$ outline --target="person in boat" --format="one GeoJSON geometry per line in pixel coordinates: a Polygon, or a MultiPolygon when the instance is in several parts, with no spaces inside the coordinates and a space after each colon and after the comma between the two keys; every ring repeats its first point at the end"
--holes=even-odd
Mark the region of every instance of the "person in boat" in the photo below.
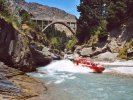
{"type": "Polygon", "coordinates": [[[74,50],[73,55],[73,62],[76,63],[77,59],[81,56],[79,55],[77,50],[74,50]]]}
{"type": "Polygon", "coordinates": [[[83,67],[86,67],[93,70],[93,72],[100,73],[102,73],[105,69],[103,66],[95,64],[95,63],[87,59],[83,58],[78,58],[76,62],[77,65],[81,64],[83,67]]]}

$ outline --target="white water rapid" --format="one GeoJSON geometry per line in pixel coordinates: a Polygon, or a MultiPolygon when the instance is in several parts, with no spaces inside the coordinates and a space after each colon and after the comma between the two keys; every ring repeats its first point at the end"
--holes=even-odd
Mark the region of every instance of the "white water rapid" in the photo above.
{"type": "Polygon", "coordinates": [[[40,72],[44,72],[52,74],[52,73],[59,72],[63,72],[78,73],[87,73],[91,72],[91,70],[85,67],[81,67],[79,64],[78,66],[71,61],[69,60],[64,59],[66,60],[55,61],[48,65],[44,67],[40,68],[38,68],[39,73],[40,72]]]}
{"type": "Polygon", "coordinates": [[[102,74],[99,74],[89,73],[90,71],[89,69],[84,67],[78,66],[71,61],[69,60],[62,60],[58,61],[54,61],[48,65],[37,69],[39,71],[32,73],[28,73],[28,75],[32,75],[31,76],[36,78],[41,79],[48,88],[48,92],[49,93],[45,94],[48,98],[47,100],[133,100],[133,94],[132,96],[133,90],[133,78],[131,77],[121,76],[121,74],[119,75],[115,75],[111,72],[114,71],[120,73],[122,73],[133,74],[133,66],[132,68],[133,61],[123,62],[103,63],[101,64],[104,64],[106,69],[102,74]],[[112,74],[107,74],[110,73],[112,74]]]}

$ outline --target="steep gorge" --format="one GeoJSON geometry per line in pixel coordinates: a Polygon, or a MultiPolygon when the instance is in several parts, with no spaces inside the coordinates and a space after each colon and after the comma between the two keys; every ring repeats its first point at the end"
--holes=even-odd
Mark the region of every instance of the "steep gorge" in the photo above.
{"type": "MultiPolygon", "coordinates": [[[[6,3],[5,4],[3,3],[3,9],[0,10],[0,56],[0,60],[9,66],[12,67],[19,69],[23,71],[30,71],[35,70],[36,67],[48,64],[52,59],[54,56],[54,54],[48,51],[50,50],[46,47],[46,39],[45,35],[42,34],[41,31],[37,30],[33,23],[30,22],[30,20],[31,19],[22,20],[23,18],[20,14],[22,10],[23,9],[18,9],[17,12],[18,12],[17,14],[13,11],[12,4],[14,5],[15,4],[14,0],[10,0],[12,1],[6,1],[6,3]],[[10,6],[8,7],[7,8],[7,3],[10,6]],[[27,22],[28,20],[29,22],[27,22]]],[[[26,10],[25,13],[27,14],[26,10]]],[[[16,7],[18,6],[17,4],[16,7]]],[[[27,16],[29,16],[28,14],[27,16]]]]}

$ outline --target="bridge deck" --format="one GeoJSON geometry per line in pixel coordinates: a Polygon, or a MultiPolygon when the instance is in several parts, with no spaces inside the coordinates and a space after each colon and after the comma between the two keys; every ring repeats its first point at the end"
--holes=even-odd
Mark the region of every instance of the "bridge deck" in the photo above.
{"type": "Polygon", "coordinates": [[[53,24],[57,24],[55,23],[60,24],[61,24],[67,27],[72,33],[76,33],[77,27],[77,21],[75,20],[63,20],[59,19],[55,20],[57,19],[45,18],[31,18],[32,21],[33,19],[34,23],[35,21],[37,25],[38,23],[38,25],[42,30],[43,31],[48,27],[53,24]]]}

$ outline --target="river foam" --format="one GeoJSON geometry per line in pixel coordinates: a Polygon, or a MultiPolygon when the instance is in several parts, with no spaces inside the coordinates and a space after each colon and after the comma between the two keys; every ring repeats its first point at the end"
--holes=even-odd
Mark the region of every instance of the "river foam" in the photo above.
{"type": "Polygon", "coordinates": [[[130,61],[122,61],[108,62],[97,62],[105,66],[110,66],[114,67],[109,69],[112,69],[109,71],[114,71],[118,73],[130,75],[128,74],[132,75],[131,74],[133,75],[133,60],[128,60],[130,61]]]}
{"type": "MultiPolygon", "coordinates": [[[[38,68],[38,70],[37,68],[38,72],[46,73],[52,76],[54,75],[54,76],[58,74],[60,73],[58,72],[62,73],[64,72],[63,76],[64,75],[62,78],[68,78],[73,79],[73,77],[69,76],[70,73],[88,73],[92,71],[92,70],[89,69],[85,67],[78,66],[71,61],[66,59],[64,60],[54,61],[48,65],[44,67],[38,68]],[[68,72],[69,74],[67,74],[68,72]]],[[[106,68],[107,69],[103,72],[108,72],[115,71],[119,73],[132,74],[133,74],[133,60],[128,60],[130,61],[124,61],[108,62],[96,62],[98,63],[105,66],[106,68]],[[114,68],[109,68],[106,66],[111,66],[114,68]]]]}
{"type": "Polygon", "coordinates": [[[50,64],[44,67],[40,68],[38,68],[38,71],[41,72],[47,72],[51,74],[53,74],[55,72],[63,72],[78,73],[89,73],[90,71],[88,68],[84,67],[78,66],[71,61],[69,60],[59,60],[61,61],[57,61],[53,62],[50,64]]]}
{"type": "Polygon", "coordinates": [[[125,66],[125,67],[129,66],[133,67],[133,60],[128,60],[130,61],[121,61],[109,62],[97,62],[97,63],[107,66],[105,65],[118,66],[125,66]]]}
{"type": "Polygon", "coordinates": [[[133,75],[133,67],[115,67],[117,68],[112,68],[113,70],[119,73],[124,74],[128,74],[133,75]]]}
{"type": "Polygon", "coordinates": [[[46,78],[50,78],[53,80],[49,83],[46,84],[50,84],[53,83],[56,84],[60,84],[66,81],[67,80],[73,80],[77,78],[77,77],[74,75],[78,73],[83,74],[89,74],[87,73],[91,72],[91,70],[85,67],[79,66],[76,65],[76,64],[69,60],[65,59],[65,60],[54,61],[52,62],[48,65],[43,67],[37,68],[38,73],[41,73],[37,75],[39,76],[37,77],[43,78],[41,77],[46,78]]]}

